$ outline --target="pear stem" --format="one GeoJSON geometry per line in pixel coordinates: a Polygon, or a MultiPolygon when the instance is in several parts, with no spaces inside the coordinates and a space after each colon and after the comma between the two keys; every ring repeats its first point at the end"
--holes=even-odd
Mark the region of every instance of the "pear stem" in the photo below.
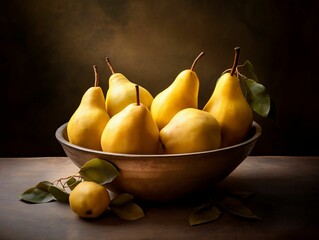
{"type": "Polygon", "coordinates": [[[99,85],[99,77],[97,67],[95,64],[93,67],[95,78],[94,87],[98,87],[99,85]]]}
{"type": "Polygon", "coordinates": [[[235,52],[233,65],[231,70],[230,74],[232,77],[234,73],[235,73],[238,62],[240,50],[240,47],[236,47],[234,48],[235,52]]]}
{"type": "Polygon", "coordinates": [[[135,85],[136,93],[136,102],[138,106],[140,105],[140,101],[139,90],[139,86],[137,85],[135,85]]]}
{"type": "Polygon", "coordinates": [[[107,56],[105,59],[108,66],[111,71],[112,74],[116,73],[115,72],[113,67],[111,63],[109,58],[107,56]]]}
{"type": "Polygon", "coordinates": [[[204,54],[204,52],[201,52],[194,61],[192,65],[190,70],[193,71],[194,71],[195,66],[197,62],[204,54]]]}

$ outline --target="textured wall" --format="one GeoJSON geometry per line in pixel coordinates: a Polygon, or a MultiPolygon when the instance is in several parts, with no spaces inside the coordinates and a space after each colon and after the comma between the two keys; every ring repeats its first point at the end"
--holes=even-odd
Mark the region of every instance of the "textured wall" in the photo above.
{"type": "Polygon", "coordinates": [[[154,96],[169,85],[181,70],[189,68],[194,58],[203,50],[206,54],[197,65],[196,70],[201,82],[199,103],[201,108],[209,98],[219,75],[233,63],[233,47],[241,46],[240,62],[249,59],[253,64],[260,80],[267,88],[275,105],[276,117],[264,119],[254,116],[263,127],[263,136],[254,149],[253,154],[319,155],[318,134],[318,76],[317,72],[318,38],[318,21],[319,1],[285,1],[238,0],[234,1],[174,0],[165,0],[157,1],[145,0],[125,1],[95,0],[87,1],[13,0],[1,4],[1,89],[0,104],[2,113],[0,143],[0,156],[48,156],[64,154],[54,135],[56,129],[70,117],[78,105],[84,91],[93,84],[93,77],[92,65],[96,64],[99,69],[102,87],[106,93],[110,73],[104,61],[105,56],[110,57],[116,71],[123,73],[131,80],[147,88],[154,96]]]}

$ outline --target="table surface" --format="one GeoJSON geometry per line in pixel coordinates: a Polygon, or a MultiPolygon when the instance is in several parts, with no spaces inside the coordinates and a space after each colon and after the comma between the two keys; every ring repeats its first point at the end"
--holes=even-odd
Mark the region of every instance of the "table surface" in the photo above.
{"type": "Polygon", "coordinates": [[[125,221],[111,214],[105,214],[100,218],[89,220],[82,219],[73,213],[67,204],[56,202],[40,204],[28,204],[19,200],[19,195],[25,190],[44,180],[52,181],[78,172],[78,168],[66,157],[22,158],[0,158],[0,239],[34,239],[119,239],[281,239],[319,239],[318,229],[319,225],[319,157],[258,156],[250,156],[229,176],[218,186],[233,191],[253,192],[254,196],[246,200],[245,204],[257,215],[263,219],[255,221],[239,218],[224,212],[220,219],[214,222],[195,226],[189,226],[188,217],[195,205],[196,199],[167,203],[139,203],[145,212],[145,217],[136,221],[125,221]]]}

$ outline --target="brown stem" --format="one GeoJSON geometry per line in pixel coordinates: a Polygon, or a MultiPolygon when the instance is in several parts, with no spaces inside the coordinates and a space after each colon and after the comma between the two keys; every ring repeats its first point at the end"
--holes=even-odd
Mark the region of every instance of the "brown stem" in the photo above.
{"type": "Polygon", "coordinates": [[[113,67],[111,63],[109,58],[107,56],[105,59],[108,66],[111,71],[112,74],[116,73],[115,72],[113,67]]]}
{"type": "Polygon", "coordinates": [[[140,105],[140,101],[139,90],[139,86],[137,85],[135,85],[136,93],[136,102],[138,106],[140,105]]]}
{"type": "Polygon", "coordinates": [[[238,62],[240,50],[240,47],[236,47],[234,48],[235,52],[235,53],[233,65],[231,70],[230,74],[232,77],[234,73],[235,73],[238,62]]]}
{"type": "Polygon", "coordinates": [[[204,52],[201,52],[194,61],[192,65],[190,70],[193,71],[194,71],[195,66],[197,62],[204,54],[204,52]]]}
{"type": "Polygon", "coordinates": [[[98,87],[99,85],[99,79],[97,67],[96,65],[93,66],[95,78],[94,87],[98,87]]]}

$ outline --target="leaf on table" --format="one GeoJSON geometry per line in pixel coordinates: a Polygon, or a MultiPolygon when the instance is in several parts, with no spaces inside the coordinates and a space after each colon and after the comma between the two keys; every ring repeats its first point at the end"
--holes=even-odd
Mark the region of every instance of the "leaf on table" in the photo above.
{"type": "Polygon", "coordinates": [[[192,227],[193,226],[210,222],[217,220],[218,220],[221,215],[221,211],[214,205],[210,204],[205,204],[198,207],[194,208],[189,217],[189,223],[192,227]]]}
{"type": "Polygon", "coordinates": [[[123,193],[119,194],[110,201],[110,207],[119,207],[123,205],[127,204],[134,201],[134,196],[128,193],[123,193]]]}
{"type": "Polygon", "coordinates": [[[102,185],[112,182],[119,174],[119,172],[115,166],[111,163],[105,160],[100,159],[98,158],[94,158],[85,163],[80,169],[79,174],[87,181],[92,181],[98,183],[102,185]]]}
{"type": "Polygon", "coordinates": [[[47,181],[42,181],[38,183],[35,187],[39,189],[44,191],[48,191],[48,188],[53,185],[51,182],[47,181]]]}
{"type": "MultiPolygon", "coordinates": [[[[51,193],[46,190],[45,190],[41,188],[33,187],[28,189],[20,195],[20,200],[22,200],[26,202],[39,204],[40,203],[46,203],[52,201],[56,200],[55,199],[51,193]]],[[[41,185],[40,187],[42,187],[41,185]]]]}
{"type": "Polygon", "coordinates": [[[220,206],[228,212],[237,216],[244,217],[242,218],[257,219],[262,219],[257,216],[247,207],[238,199],[233,197],[225,196],[220,199],[217,202],[220,206]]]}
{"type": "Polygon", "coordinates": [[[69,193],[68,193],[63,189],[56,186],[53,186],[53,185],[49,187],[48,190],[53,196],[57,201],[65,203],[69,203],[69,193]]]}
{"type": "Polygon", "coordinates": [[[144,212],[142,208],[140,206],[133,202],[129,202],[129,203],[119,206],[110,206],[110,209],[120,218],[124,220],[137,220],[144,217],[144,212]]]}

